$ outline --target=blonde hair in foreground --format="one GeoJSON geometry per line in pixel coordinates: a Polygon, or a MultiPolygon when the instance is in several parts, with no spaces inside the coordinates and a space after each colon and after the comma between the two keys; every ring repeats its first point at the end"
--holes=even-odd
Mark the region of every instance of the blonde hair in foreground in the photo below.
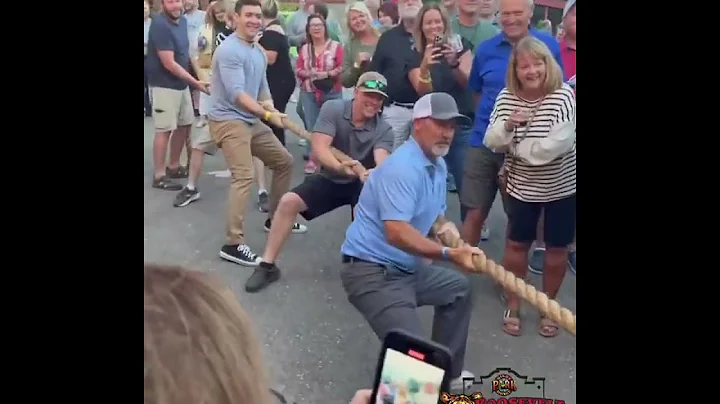
{"type": "Polygon", "coordinates": [[[511,54],[508,66],[506,78],[506,87],[511,93],[515,94],[523,88],[517,76],[516,70],[518,62],[518,54],[526,55],[543,61],[546,66],[546,76],[544,86],[545,94],[550,94],[561,88],[563,81],[563,72],[559,65],[552,55],[548,47],[541,41],[531,36],[527,36],[519,41],[515,46],[511,54]]]}
{"type": "Polygon", "coordinates": [[[212,276],[206,273],[175,267],[145,264],[144,273],[144,404],[234,404],[271,403],[270,396],[259,344],[254,334],[250,318],[237,301],[233,293],[212,276]]]}

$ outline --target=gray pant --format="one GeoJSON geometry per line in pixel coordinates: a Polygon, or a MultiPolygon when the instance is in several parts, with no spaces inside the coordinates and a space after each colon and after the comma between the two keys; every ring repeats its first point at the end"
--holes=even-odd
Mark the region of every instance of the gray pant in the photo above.
{"type": "Polygon", "coordinates": [[[412,116],[413,112],[413,108],[407,108],[396,105],[388,105],[384,110],[382,116],[385,121],[393,128],[394,138],[393,151],[401,145],[408,139],[411,134],[413,120],[412,116]]]}
{"type": "Polygon", "coordinates": [[[363,315],[379,338],[383,339],[386,333],[393,328],[399,328],[417,335],[424,335],[416,307],[430,305],[435,307],[432,334],[432,340],[449,348],[452,355],[452,363],[451,378],[460,377],[463,368],[470,320],[472,311],[472,289],[469,281],[464,274],[449,268],[423,265],[411,275],[392,266],[386,266],[358,261],[344,264],[340,273],[342,282],[351,304],[363,315]]]}

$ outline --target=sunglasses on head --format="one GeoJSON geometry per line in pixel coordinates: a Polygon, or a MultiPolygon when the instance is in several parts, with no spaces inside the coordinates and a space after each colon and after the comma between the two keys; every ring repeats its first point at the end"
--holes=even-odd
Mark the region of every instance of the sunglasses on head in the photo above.
{"type": "Polygon", "coordinates": [[[388,86],[384,83],[377,80],[367,80],[361,84],[361,88],[362,87],[369,89],[377,90],[382,91],[384,92],[387,87],[388,86]]]}

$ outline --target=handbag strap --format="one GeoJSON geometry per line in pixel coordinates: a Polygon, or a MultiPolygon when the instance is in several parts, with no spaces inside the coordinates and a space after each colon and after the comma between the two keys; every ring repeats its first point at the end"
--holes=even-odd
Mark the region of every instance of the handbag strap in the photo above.
{"type": "MultiPolygon", "coordinates": [[[[525,126],[525,130],[523,136],[516,142],[519,143],[526,137],[533,122],[537,113],[545,99],[544,95],[540,100],[537,106],[533,109],[532,113],[525,126]]],[[[505,175],[505,193],[507,196],[509,189],[510,177],[510,173],[514,165],[515,157],[512,152],[512,146],[510,151],[506,154],[506,158],[510,156],[510,161],[506,170],[505,175]]],[[[518,139],[519,132],[517,126],[514,130],[516,135],[512,141],[513,146],[515,146],[515,139],[518,139]]]]}

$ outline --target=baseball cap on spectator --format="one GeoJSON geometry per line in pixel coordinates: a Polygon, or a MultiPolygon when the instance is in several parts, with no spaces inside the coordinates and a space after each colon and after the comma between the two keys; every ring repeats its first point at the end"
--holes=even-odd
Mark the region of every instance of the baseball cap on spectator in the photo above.
{"type": "Polygon", "coordinates": [[[565,18],[569,11],[575,6],[576,2],[576,0],[568,0],[565,5],[564,8],[563,12],[562,17],[565,18]]]}
{"type": "Polygon", "coordinates": [[[456,102],[453,97],[446,93],[439,92],[423,95],[415,104],[413,110],[413,119],[429,118],[446,121],[449,120],[454,120],[457,125],[462,126],[470,126],[472,122],[470,118],[459,113],[456,102]]]}
{"type": "Polygon", "coordinates": [[[389,96],[386,93],[387,85],[387,81],[385,77],[381,74],[377,72],[365,72],[359,77],[355,87],[361,92],[368,93],[375,93],[380,94],[386,98],[389,96]]]}

